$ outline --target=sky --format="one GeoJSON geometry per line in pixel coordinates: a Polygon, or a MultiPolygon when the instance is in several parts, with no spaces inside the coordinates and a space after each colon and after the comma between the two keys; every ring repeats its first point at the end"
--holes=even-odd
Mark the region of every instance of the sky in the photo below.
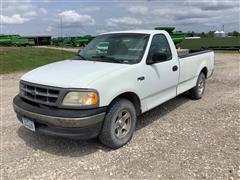
{"type": "Polygon", "coordinates": [[[222,25],[225,25],[225,31],[228,32],[236,30],[240,32],[240,1],[236,0],[134,0],[123,1],[110,0],[108,1],[100,0],[28,0],[0,0],[0,34],[40,35],[65,36],[87,35],[88,34],[95,35],[109,31],[135,29],[152,29],[161,26],[174,26],[177,30],[186,31],[205,32],[217,30],[222,30],[222,25]]]}

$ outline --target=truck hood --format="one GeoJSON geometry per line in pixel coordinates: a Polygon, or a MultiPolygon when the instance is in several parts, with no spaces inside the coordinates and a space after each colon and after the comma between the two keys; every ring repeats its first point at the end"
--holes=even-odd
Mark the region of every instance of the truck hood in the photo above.
{"type": "Polygon", "coordinates": [[[110,63],[93,61],[73,60],[66,60],[46,65],[33,70],[23,75],[21,79],[22,80],[33,83],[57,87],[68,88],[88,88],[87,86],[92,82],[103,76],[107,75],[121,69],[130,66],[126,64],[110,63]]]}

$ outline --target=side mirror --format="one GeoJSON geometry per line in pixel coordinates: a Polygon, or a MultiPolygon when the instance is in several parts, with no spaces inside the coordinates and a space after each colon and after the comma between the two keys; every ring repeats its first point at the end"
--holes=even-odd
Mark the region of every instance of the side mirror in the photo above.
{"type": "Polygon", "coordinates": [[[158,53],[160,52],[153,54],[152,59],[148,60],[148,63],[146,64],[152,64],[160,62],[163,62],[167,60],[167,55],[164,53],[158,53]]]}

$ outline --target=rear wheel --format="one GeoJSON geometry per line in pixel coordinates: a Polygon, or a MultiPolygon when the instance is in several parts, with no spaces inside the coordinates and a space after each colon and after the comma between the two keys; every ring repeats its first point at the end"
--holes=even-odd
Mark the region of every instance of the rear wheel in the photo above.
{"type": "Polygon", "coordinates": [[[105,145],[111,148],[116,149],[123,146],[124,145],[130,141],[134,132],[136,123],[136,111],[134,105],[128,100],[124,99],[120,99],[115,101],[115,102],[111,104],[105,118],[103,125],[102,130],[99,136],[100,141],[105,145]]]}
{"type": "Polygon", "coordinates": [[[205,77],[204,73],[201,72],[198,78],[196,86],[189,91],[189,94],[192,99],[201,99],[204,93],[205,89],[205,81],[206,77],[205,77]]]}

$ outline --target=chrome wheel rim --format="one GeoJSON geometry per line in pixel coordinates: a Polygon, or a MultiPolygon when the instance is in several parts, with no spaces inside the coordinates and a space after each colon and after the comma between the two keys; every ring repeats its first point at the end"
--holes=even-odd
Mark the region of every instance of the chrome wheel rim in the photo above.
{"type": "Polygon", "coordinates": [[[199,82],[198,85],[198,91],[199,95],[202,95],[203,91],[204,93],[205,83],[204,78],[202,77],[199,82]]]}
{"type": "Polygon", "coordinates": [[[132,124],[132,120],[130,112],[129,112],[126,110],[121,110],[118,114],[116,119],[115,122],[115,126],[114,131],[117,138],[121,138],[120,139],[125,137],[129,132],[132,124]]]}

